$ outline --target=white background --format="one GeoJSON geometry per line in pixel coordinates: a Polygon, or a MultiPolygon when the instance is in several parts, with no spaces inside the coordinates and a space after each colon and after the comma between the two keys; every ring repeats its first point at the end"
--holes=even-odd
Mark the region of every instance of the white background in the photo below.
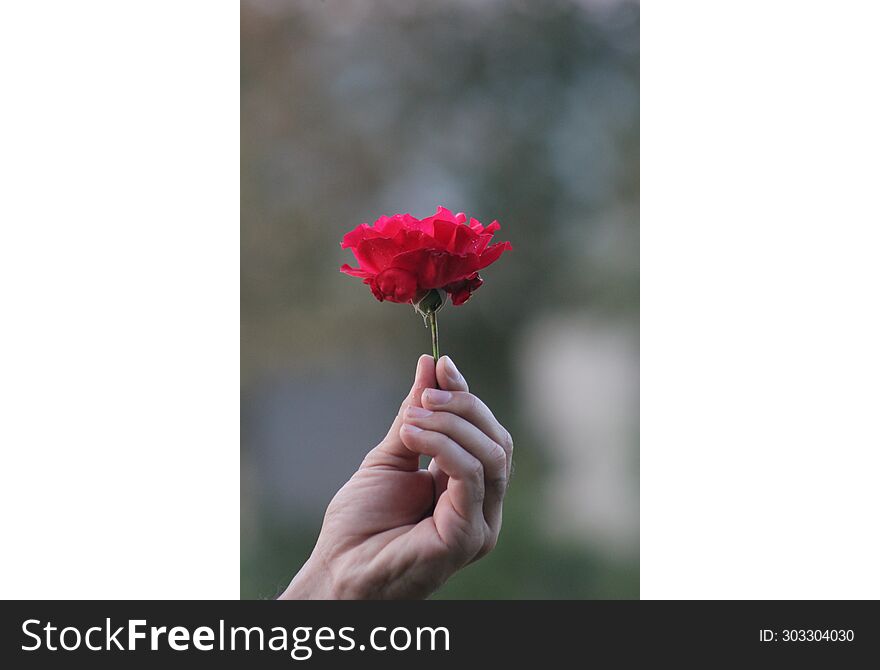
{"type": "Polygon", "coordinates": [[[0,446],[2,450],[0,596],[8,598],[238,598],[239,573],[239,100],[238,3],[212,0],[148,2],[59,2],[5,3],[0,10],[0,189],[0,297],[0,446]]]}
{"type": "Polygon", "coordinates": [[[880,427],[880,89],[878,85],[880,5],[869,2],[754,1],[694,2],[645,2],[642,7],[641,420],[641,595],[645,598],[880,598],[880,427]]]}
{"type": "MultiPolygon", "coordinates": [[[[238,598],[239,539],[239,91],[238,4],[227,1],[123,3],[109,1],[18,3],[0,8],[0,189],[0,438],[1,598],[238,598]]],[[[878,383],[880,379],[880,273],[878,40],[879,12],[871,2],[666,2],[644,2],[642,37],[642,342],[641,585],[644,598],[880,598],[878,383]]]]}

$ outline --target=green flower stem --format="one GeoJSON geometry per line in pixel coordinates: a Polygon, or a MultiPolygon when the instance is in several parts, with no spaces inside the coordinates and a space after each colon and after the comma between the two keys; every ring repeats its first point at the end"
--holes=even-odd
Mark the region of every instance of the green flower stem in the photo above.
{"type": "Polygon", "coordinates": [[[427,319],[431,332],[433,357],[435,364],[438,362],[440,354],[439,353],[439,342],[437,321],[436,310],[432,310],[427,314],[427,319]]]}
{"type": "Polygon", "coordinates": [[[437,313],[443,306],[445,302],[446,293],[440,289],[431,289],[426,292],[417,300],[413,300],[412,304],[417,312],[423,317],[425,326],[430,328],[431,332],[433,357],[436,365],[439,359],[439,342],[437,320],[437,313]]]}

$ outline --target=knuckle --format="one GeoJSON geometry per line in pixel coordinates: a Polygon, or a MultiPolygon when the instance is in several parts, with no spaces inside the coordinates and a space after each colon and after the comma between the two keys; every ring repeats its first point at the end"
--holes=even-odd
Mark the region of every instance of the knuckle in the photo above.
{"type": "Polygon", "coordinates": [[[497,536],[490,529],[486,528],[483,535],[483,540],[478,549],[473,561],[479,560],[494,549],[497,543],[497,536]]]}
{"type": "Polygon", "coordinates": [[[384,441],[372,449],[366,454],[359,467],[359,470],[368,468],[381,461],[382,450],[384,445],[384,441]]]}
{"type": "Polygon", "coordinates": [[[463,556],[468,557],[473,557],[472,560],[478,557],[481,550],[484,544],[484,540],[480,531],[476,530],[475,531],[464,534],[462,538],[460,549],[463,556]]]}
{"type": "Polygon", "coordinates": [[[489,457],[492,464],[496,469],[500,468],[502,471],[506,469],[507,459],[507,451],[500,445],[492,441],[491,445],[489,457]]]}
{"type": "Polygon", "coordinates": [[[504,496],[508,487],[508,479],[505,477],[496,477],[489,482],[489,486],[494,495],[500,498],[504,496]]]}
{"type": "Polygon", "coordinates": [[[482,465],[477,460],[476,465],[469,466],[465,476],[468,483],[468,487],[473,501],[480,504],[485,500],[486,492],[486,485],[484,477],[484,471],[482,465]]]}
{"type": "Polygon", "coordinates": [[[468,466],[467,475],[471,480],[477,481],[482,484],[484,477],[484,469],[482,464],[478,459],[473,459],[473,462],[468,466]]]}
{"type": "Polygon", "coordinates": [[[505,452],[509,453],[513,451],[514,446],[512,437],[510,433],[505,428],[504,431],[501,445],[505,451],[505,452]]]}

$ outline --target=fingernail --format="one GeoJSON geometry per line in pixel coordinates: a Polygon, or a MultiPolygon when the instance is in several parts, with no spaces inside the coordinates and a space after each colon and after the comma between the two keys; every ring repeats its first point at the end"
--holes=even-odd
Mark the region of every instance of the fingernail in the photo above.
{"type": "Polygon", "coordinates": [[[415,378],[418,379],[418,376],[419,370],[422,364],[421,362],[425,357],[431,358],[430,355],[422,354],[417,361],[417,363],[415,371],[415,378]]]}
{"type": "Polygon", "coordinates": [[[445,355],[446,362],[445,364],[446,370],[450,378],[455,381],[462,381],[463,377],[449,356],[445,355]]]}
{"type": "Polygon", "coordinates": [[[422,429],[413,425],[409,424],[405,424],[400,428],[405,432],[414,433],[422,432],[422,429]]]}
{"type": "Polygon", "coordinates": [[[431,389],[427,389],[423,392],[425,397],[431,404],[440,405],[446,404],[452,400],[452,393],[444,390],[431,389]]]}
{"type": "Polygon", "coordinates": [[[430,416],[434,413],[429,410],[420,407],[414,406],[409,406],[406,410],[406,416],[413,418],[425,418],[430,416]]]}

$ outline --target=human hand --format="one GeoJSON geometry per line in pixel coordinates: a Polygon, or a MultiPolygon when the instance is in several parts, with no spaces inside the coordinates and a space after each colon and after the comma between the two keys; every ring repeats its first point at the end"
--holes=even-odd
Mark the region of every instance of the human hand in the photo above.
{"type": "Polygon", "coordinates": [[[480,400],[468,392],[468,384],[446,355],[435,365],[431,356],[423,355],[418,362],[414,384],[385,438],[369,452],[360,467],[330,502],[314,552],[280,598],[285,599],[410,599],[427,597],[457,571],[495,547],[501,526],[503,500],[509,480],[513,445],[509,434],[480,400]],[[428,470],[419,470],[419,455],[432,457],[428,470]]]}

